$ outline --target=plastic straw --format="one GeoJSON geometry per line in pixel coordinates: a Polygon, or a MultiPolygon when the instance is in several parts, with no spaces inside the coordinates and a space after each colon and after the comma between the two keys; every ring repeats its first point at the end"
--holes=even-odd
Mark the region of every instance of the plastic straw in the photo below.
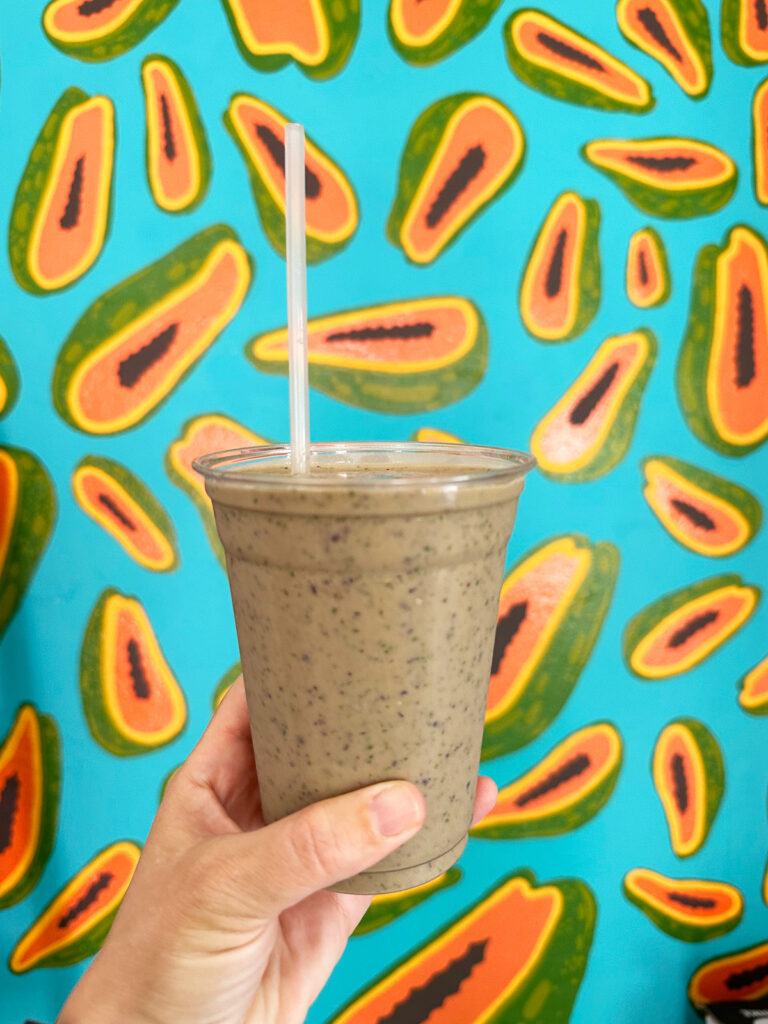
{"type": "Polygon", "coordinates": [[[308,473],[309,423],[307,318],[305,211],[305,158],[304,129],[301,124],[288,123],[285,132],[287,303],[288,321],[291,458],[291,473],[308,473]]]}

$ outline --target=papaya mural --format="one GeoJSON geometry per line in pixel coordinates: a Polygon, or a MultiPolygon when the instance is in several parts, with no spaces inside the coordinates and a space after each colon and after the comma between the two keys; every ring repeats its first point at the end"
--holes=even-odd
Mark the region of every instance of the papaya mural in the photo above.
{"type": "Polygon", "coordinates": [[[762,0],[561,0],[532,7],[487,0],[226,0],[50,0],[3,6],[0,195],[6,241],[0,350],[0,1023],[52,1019],[105,937],[134,871],[158,799],[241,670],[222,547],[195,458],[206,452],[288,439],[285,285],[285,126],[305,123],[311,422],[316,439],[411,440],[527,447],[539,460],[521,501],[498,606],[480,769],[499,784],[497,807],[474,827],[459,865],[413,890],[375,897],[309,1017],[309,1024],[588,1024],[629,1020],[640,985],[644,1005],[662,1006],[669,1024],[696,1024],[711,1003],[740,1002],[751,1011],[768,997],[766,730],[768,726],[768,532],[768,12],[762,0]]]}

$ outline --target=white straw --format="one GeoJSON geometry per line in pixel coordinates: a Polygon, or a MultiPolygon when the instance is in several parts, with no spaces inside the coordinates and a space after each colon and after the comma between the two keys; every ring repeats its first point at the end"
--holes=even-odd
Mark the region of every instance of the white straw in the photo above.
{"type": "Polygon", "coordinates": [[[305,207],[305,157],[304,130],[302,124],[288,123],[285,132],[286,226],[286,253],[288,324],[291,457],[291,473],[304,473],[308,471],[309,425],[307,321],[306,264],[305,207]]]}

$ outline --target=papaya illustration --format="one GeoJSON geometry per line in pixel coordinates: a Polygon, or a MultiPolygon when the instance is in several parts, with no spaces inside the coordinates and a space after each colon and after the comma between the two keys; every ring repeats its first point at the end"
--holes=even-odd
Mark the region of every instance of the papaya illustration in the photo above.
{"type": "Polygon", "coordinates": [[[768,62],[768,11],[764,0],[722,0],[721,13],[721,39],[724,51],[731,60],[740,65],[753,66],[768,62]]]}
{"type": "Polygon", "coordinates": [[[40,967],[59,967],[72,965],[98,952],[109,930],[134,871],[140,855],[140,846],[134,842],[123,840],[111,844],[95,855],[52,900],[15,946],[8,961],[10,970],[18,975],[40,967]]]}
{"type": "Polygon", "coordinates": [[[50,538],[56,515],[56,499],[52,481],[42,463],[29,451],[0,445],[0,639],[17,609],[50,538]]]}
{"type": "Polygon", "coordinates": [[[17,400],[20,384],[19,373],[12,355],[2,338],[0,336],[0,420],[9,413],[17,400]]]}
{"type": "MultiPolygon", "coordinates": [[[[251,95],[240,93],[233,96],[223,119],[245,162],[262,226],[269,241],[279,254],[285,257],[285,127],[289,119],[273,107],[251,95]]],[[[357,229],[359,218],[357,198],[351,184],[341,168],[308,136],[305,143],[306,253],[308,262],[315,263],[334,255],[348,244],[357,229]]]]}
{"type": "Polygon", "coordinates": [[[238,311],[251,281],[251,262],[232,229],[219,224],[196,234],[168,254],[107,291],[90,306],[74,326],[58,355],[52,384],[54,407],[68,424],[89,434],[112,434],[134,427],[153,412],[192,368],[238,311]]]}
{"type": "Polygon", "coordinates": [[[646,227],[632,234],[629,243],[626,268],[626,288],[629,299],[636,307],[643,308],[659,306],[668,299],[671,289],[670,276],[664,243],[657,231],[651,227],[646,227]]]}
{"type": "Polygon", "coordinates": [[[522,167],[525,150],[525,139],[519,123],[513,113],[497,99],[478,93],[459,93],[436,101],[419,116],[410,131],[400,163],[397,192],[387,222],[387,237],[414,264],[432,263],[487,206],[510,186],[522,167]]]}
{"type": "Polygon", "coordinates": [[[89,62],[108,60],[123,53],[140,42],[163,21],[176,5],[179,0],[51,0],[44,12],[42,21],[45,34],[53,45],[70,56],[89,62]]]}
{"type": "Polygon", "coordinates": [[[752,714],[759,715],[768,715],[768,654],[762,660],[745,674],[740,681],[739,686],[740,691],[738,699],[741,707],[752,714]]]}
{"type": "Polygon", "coordinates": [[[245,60],[259,71],[273,71],[293,60],[303,73],[314,79],[326,79],[338,73],[347,62],[357,37],[360,19],[360,0],[222,0],[235,40],[245,60]]]}
{"type": "Polygon", "coordinates": [[[649,83],[625,64],[598,45],[565,24],[540,10],[523,8],[514,12],[506,22],[504,29],[507,58],[515,74],[529,86],[557,99],[601,109],[643,113],[651,109],[656,103],[649,83]]]}
{"type": "Polygon", "coordinates": [[[687,671],[702,661],[719,647],[751,617],[759,601],[761,592],[759,587],[743,583],[741,577],[735,574],[725,574],[705,579],[663,596],[636,614],[629,622],[624,633],[624,656],[630,669],[638,676],[651,680],[663,679],[687,671]]]}
{"type": "Polygon", "coordinates": [[[677,365],[677,390],[683,412],[691,429],[701,441],[722,454],[740,456],[758,448],[768,437],[768,252],[765,239],[751,228],[740,224],[730,231],[723,246],[709,245],[700,250],[695,269],[689,318],[677,365]]]}
{"type": "Polygon", "coordinates": [[[61,768],[59,731],[53,718],[39,713],[31,704],[25,703],[20,706],[8,733],[0,744],[0,910],[13,905],[25,897],[37,883],[53,848],[58,818],[61,768]]]}
{"type": "Polygon", "coordinates": [[[427,427],[423,427],[416,430],[411,436],[410,440],[423,443],[463,443],[461,439],[456,435],[440,429],[427,427]]]}
{"type": "MultiPolygon", "coordinates": [[[[401,414],[431,411],[459,400],[475,388],[485,373],[489,334],[479,309],[469,300],[455,295],[401,301],[339,312],[308,321],[309,383],[316,389],[347,404],[385,413],[401,414]]],[[[286,327],[253,338],[246,347],[246,355],[261,372],[288,374],[288,339],[286,327]]]]}
{"type": "Polygon", "coordinates": [[[666,817],[673,851],[680,858],[688,857],[700,849],[707,837],[722,799],[725,783],[725,774],[721,751],[716,739],[700,721],[690,718],[680,718],[669,723],[659,735],[654,750],[652,764],[653,779],[666,817]]]}
{"type": "Polygon", "coordinates": [[[737,926],[743,915],[743,897],[739,890],[728,883],[698,879],[673,879],[647,868],[634,868],[626,874],[623,881],[623,890],[627,899],[638,907],[660,929],[675,938],[688,942],[706,941],[728,933],[737,926]]]}
{"type": "MultiPolygon", "coordinates": [[[[754,1005],[762,1005],[762,1001],[768,991],[768,941],[710,959],[699,966],[690,979],[688,989],[689,998],[694,1007],[701,1008],[711,1003],[756,1001],[754,1005]]],[[[760,1021],[756,1014],[754,1019],[760,1021]]]]}
{"type": "Polygon", "coordinates": [[[232,666],[226,672],[219,681],[214,691],[212,700],[213,710],[216,710],[233,683],[242,674],[242,667],[239,661],[232,666]]]}
{"type": "Polygon", "coordinates": [[[429,881],[404,891],[393,892],[375,896],[362,919],[352,934],[358,936],[371,933],[388,924],[415,907],[437,892],[455,885],[462,876],[461,869],[453,865],[448,871],[429,881]]]}
{"type": "Polygon", "coordinates": [[[485,1020],[525,1021],[529,1024],[566,1024],[586,966],[593,935],[596,910],[593,892],[579,879],[567,878],[537,885],[532,872],[522,871],[501,881],[495,888],[369,984],[332,1018],[329,1024],[367,1024],[399,1019],[442,1024],[485,1020]]]}
{"type": "Polygon", "coordinates": [[[648,503],[662,524],[675,539],[693,551],[712,557],[722,557],[736,552],[746,545],[754,536],[762,521],[761,505],[750,492],[723,478],[678,459],[654,455],[644,458],[641,463],[646,483],[643,493],[648,503]]]}
{"type": "Polygon", "coordinates": [[[194,417],[186,421],[182,428],[181,436],[169,446],[165,460],[166,469],[171,480],[191,498],[200,513],[209,540],[221,564],[225,566],[225,557],[217,532],[211,503],[205,490],[203,478],[191,467],[194,460],[210,452],[264,444],[268,442],[231,418],[219,413],[209,413],[194,417]]]}
{"type": "Polygon", "coordinates": [[[542,419],[534,430],[530,444],[542,472],[551,479],[568,482],[593,480],[607,473],[621,461],[630,445],[643,393],[656,357],[657,343],[652,331],[643,328],[627,334],[610,337],[603,342],[585,368],[561,398],[542,419]]]}
{"type": "Polygon", "coordinates": [[[166,774],[161,782],[159,794],[159,800],[162,801],[166,792],[168,785],[180,766],[177,765],[168,772],[166,774]]]}
{"type": "Polygon", "coordinates": [[[581,333],[591,322],[599,305],[601,276],[598,244],[599,208],[595,200],[583,200],[576,192],[568,191],[558,197],[543,222],[529,254],[520,289],[520,307],[523,323],[533,335],[543,341],[562,341],[570,339],[581,333]]]}
{"type": "Polygon", "coordinates": [[[106,749],[119,756],[140,754],[172,742],[180,733],[186,722],[186,703],[182,692],[162,652],[146,613],[138,600],[109,587],[100,596],[89,618],[83,641],[80,664],[80,687],[86,719],[94,739],[106,749]]]}
{"type": "Polygon", "coordinates": [[[758,86],[754,96],[752,108],[752,144],[754,189],[757,201],[763,205],[768,205],[768,78],[758,86]]]}
{"type": "Polygon", "coordinates": [[[170,517],[146,485],[126,467],[110,459],[96,456],[88,456],[81,461],[73,473],[72,484],[74,495],[83,510],[110,534],[130,556],[146,568],[157,571],[169,571],[178,567],[179,557],[176,533],[170,517]]]}
{"type": "Polygon", "coordinates": [[[708,92],[712,76],[710,29],[706,9],[700,0],[617,0],[617,18],[619,27],[629,42],[657,60],[689,97],[700,99],[708,92]]]}
{"type": "Polygon", "coordinates": [[[549,538],[525,553],[513,566],[502,584],[482,747],[482,759],[495,758],[530,743],[555,718],[567,700],[594,647],[611,600],[618,571],[619,553],[610,542],[592,543],[581,534],[566,534],[549,538]]]}
{"type": "Polygon", "coordinates": [[[66,288],[83,275],[99,256],[107,233],[110,219],[115,138],[114,111],[112,103],[106,96],[89,96],[77,87],[66,90],[54,106],[34,144],[16,192],[9,225],[9,253],[12,270],[18,283],[30,293],[43,294],[66,288]]]}
{"type": "Polygon", "coordinates": [[[658,137],[638,140],[605,139],[589,142],[580,150],[584,158],[613,181],[636,207],[654,216],[664,218],[688,218],[713,213],[729,201],[735,191],[738,174],[735,163],[726,153],[712,145],[698,140],[676,137],[658,137]]]}
{"type": "Polygon", "coordinates": [[[405,60],[417,65],[431,64],[444,58],[466,44],[484,29],[502,0],[439,0],[435,3],[424,4],[419,0],[390,0],[387,26],[390,39],[395,49],[405,60]]]}
{"type": "Polygon", "coordinates": [[[571,831],[589,821],[605,805],[614,789],[622,762],[622,744],[620,735],[611,723],[598,722],[578,730],[559,743],[536,765],[516,780],[502,788],[495,808],[478,824],[472,828],[471,835],[482,838],[506,839],[553,835],[571,831]]]}
{"type": "Polygon", "coordinates": [[[181,69],[169,58],[154,53],[143,60],[141,70],[145,101],[146,127],[146,160],[148,180],[154,200],[161,209],[173,213],[190,211],[201,202],[208,188],[211,170],[211,158],[206,135],[195,97],[181,69]]]}

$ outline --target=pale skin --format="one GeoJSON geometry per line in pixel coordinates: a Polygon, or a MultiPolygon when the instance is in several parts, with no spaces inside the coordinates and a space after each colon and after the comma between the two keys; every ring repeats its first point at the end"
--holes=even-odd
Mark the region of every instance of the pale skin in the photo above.
{"type": "MultiPolygon", "coordinates": [[[[57,1024],[235,1024],[300,1024],[342,955],[348,939],[370,904],[370,897],[335,893],[325,888],[371,866],[415,834],[423,823],[425,808],[421,793],[408,782],[387,782],[318,803],[266,827],[262,816],[243,685],[240,678],[231,688],[190,756],[173,776],[157,814],[134,875],[105,944],[67,1000],[57,1024]]],[[[479,777],[473,823],[481,819],[495,805],[497,790],[491,778],[479,777]]]]}

